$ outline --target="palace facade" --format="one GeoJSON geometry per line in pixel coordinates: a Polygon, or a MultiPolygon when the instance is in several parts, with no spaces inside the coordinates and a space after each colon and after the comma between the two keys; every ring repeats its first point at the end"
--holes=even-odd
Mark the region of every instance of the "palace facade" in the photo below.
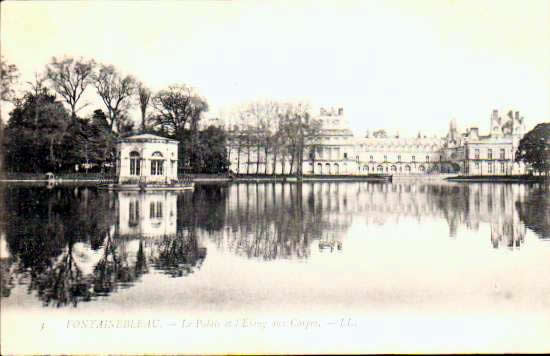
{"type": "MultiPolygon", "coordinates": [[[[525,164],[514,162],[515,151],[525,131],[524,120],[517,111],[510,111],[501,117],[496,109],[490,117],[491,131],[486,135],[480,135],[478,127],[472,127],[463,132],[458,131],[455,120],[451,121],[447,135],[443,137],[428,137],[420,134],[416,137],[401,137],[397,134],[389,135],[384,132],[367,133],[364,137],[356,137],[350,129],[342,108],[329,110],[322,108],[317,118],[321,123],[321,134],[316,143],[304,152],[302,172],[306,175],[352,175],[385,174],[408,176],[449,173],[469,175],[505,175],[525,173],[525,164]]],[[[245,150],[230,143],[228,148],[231,172],[243,174],[290,174],[290,162],[275,158],[262,147],[250,146],[245,150]]]]}

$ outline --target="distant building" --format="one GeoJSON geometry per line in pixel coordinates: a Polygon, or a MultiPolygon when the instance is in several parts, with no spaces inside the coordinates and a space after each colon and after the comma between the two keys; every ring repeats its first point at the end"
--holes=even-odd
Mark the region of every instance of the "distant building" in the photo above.
{"type": "Polygon", "coordinates": [[[480,136],[477,128],[471,128],[463,135],[464,143],[464,173],[468,175],[500,175],[521,174],[525,173],[526,168],[524,163],[515,163],[514,160],[516,150],[525,131],[524,119],[520,116],[518,111],[509,111],[505,117],[500,117],[498,111],[494,110],[491,117],[491,130],[489,134],[485,136],[480,136]]]}
{"type": "MultiPolygon", "coordinates": [[[[519,117],[519,112],[509,112],[506,117],[500,118],[496,109],[491,116],[491,133],[481,137],[477,128],[471,128],[462,133],[458,131],[456,120],[451,120],[448,134],[444,137],[428,137],[419,133],[416,137],[404,138],[397,134],[389,135],[379,131],[371,135],[368,131],[365,137],[356,137],[350,129],[342,107],[336,110],[321,108],[318,118],[322,124],[321,137],[315,145],[315,149],[304,151],[303,172],[307,175],[365,175],[373,173],[399,175],[419,175],[449,173],[473,175],[495,175],[520,174],[525,172],[525,165],[514,162],[514,155],[520,140],[525,131],[523,119],[519,117]]],[[[274,169],[276,174],[289,173],[289,164],[283,161],[273,163],[273,156],[265,153],[262,147],[250,146],[244,150],[231,143],[228,148],[231,171],[241,173],[263,173],[272,174],[274,169]]]]}

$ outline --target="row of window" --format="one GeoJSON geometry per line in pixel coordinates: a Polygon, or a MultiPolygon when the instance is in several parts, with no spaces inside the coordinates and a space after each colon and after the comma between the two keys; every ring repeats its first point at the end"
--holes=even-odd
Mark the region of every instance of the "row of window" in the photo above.
{"type": "MultiPolygon", "coordinates": [[[[503,147],[499,152],[499,159],[505,159],[506,155],[505,150],[503,147]]],[[[487,149],[487,159],[491,160],[492,158],[493,160],[493,149],[487,149]]],[[[474,158],[476,159],[480,159],[480,149],[475,149],[474,152],[474,158]]]]}
{"type": "MultiPolygon", "coordinates": [[[[496,163],[494,166],[492,162],[488,162],[487,169],[487,173],[497,173],[497,167],[496,163]]],[[[500,165],[500,173],[505,173],[506,169],[506,164],[503,162],[501,162],[500,165]]],[[[479,162],[475,162],[475,168],[476,170],[480,170],[480,164],[479,162]]]]}
{"type": "MultiPolygon", "coordinates": [[[[397,156],[397,161],[400,162],[401,162],[402,158],[401,154],[397,156]]],[[[414,156],[411,156],[411,162],[415,162],[416,160],[416,156],[412,155],[414,156]]],[[[430,156],[426,156],[425,158],[425,162],[430,162],[430,156]]],[[[384,155],[384,161],[388,162],[388,156],[386,155],[384,155]]],[[[374,161],[374,156],[371,155],[370,157],[370,161],[374,161]]],[[[356,156],[356,160],[359,161],[359,156],[356,156]]],[[[440,156],[439,159],[442,160],[442,156],[440,156]]],[[[346,158],[346,154],[344,154],[344,158],[346,158]]]]}
{"type": "MultiPolygon", "coordinates": [[[[140,206],[139,201],[131,201],[129,204],[129,227],[135,226],[139,222],[140,216],[140,206]]],[[[151,202],[149,211],[150,213],[150,219],[161,218],[163,217],[163,202],[159,201],[155,202],[151,202]]]]}
{"type": "MultiPolygon", "coordinates": [[[[164,171],[163,167],[164,161],[162,160],[151,160],[151,167],[150,174],[153,175],[163,175],[164,171]]],[[[141,163],[139,159],[132,158],[131,160],[130,158],[130,175],[134,175],[139,176],[141,173],[141,163]]]]}

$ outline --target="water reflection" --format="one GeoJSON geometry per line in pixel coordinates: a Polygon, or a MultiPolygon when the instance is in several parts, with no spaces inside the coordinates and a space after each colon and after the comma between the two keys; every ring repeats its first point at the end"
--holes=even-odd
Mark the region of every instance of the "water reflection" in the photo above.
{"type": "Polygon", "coordinates": [[[199,246],[194,228],[177,230],[177,204],[178,196],[174,193],[143,193],[133,192],[107,193],[88,188],[55,188],[54,189],[28,188],[8,188],[6,203],[8,216],[4,241],[6,245],[2,260],[2,296],[7,297],[16,284],[25,285],[29,294],[33,293],[46,305],[64,306],[107,296],[118,290],[130,287],[140,280],[141,276],[154,270],[175,277],[188,275],[201,265],[207,250],[199,246]]]}
{"type": "Polygon", "coordinates": [[[225,205],[226,215],[225,229],[212,233],[208,236],[214,239],[219,248],[229,250],[239,255],[266,260],[272,260],[282,258],[307,258],[310,254],[310,246],[315,240],[320,249],[333,251],[342,249],[342,239],[351,222],[353,212],[344,213],[341,208],[346,204],[338,184],[328,184],[321,189],[312,190],[309,185],[282,184],[240,184],[229,187],[229,197],[225,205]]]}
{"type": "Polygon", "coordinates": [[[548,186],[507,184],[461,184],[416,182],[366,183],[261,184],[244,184],[199,186],[192,193],[154,192],[147,193],[99,191],[92,187],[53,187],[0,185],[0,215],[6,218],[0,222],[0,283],[2,297],[10,297],[14,288],[23,287],[45,305],[64,306],[105,297],[140,282],[145,274],[183,277],[195,273],[201,268],[207,256],[206,244],[213,244],[218,251],[261,261],[311,258],[315,253],[346,256],[346,237],[354,223],[373,225],[390,229],[404,219],[413,219],[419,224],[431,224],[440,219],[448,224],[448,235],[440,238],[458,238],[462,229],[477,231],[490,248],[519,249],[524,244],[527,229],[532,230],[541,239],[550,239],[550,209],[548,186]]]}

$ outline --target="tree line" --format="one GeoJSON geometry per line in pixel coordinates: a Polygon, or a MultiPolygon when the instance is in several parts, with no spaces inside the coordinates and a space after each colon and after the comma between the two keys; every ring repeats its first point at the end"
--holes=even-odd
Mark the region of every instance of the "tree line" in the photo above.
{"type": "Polygon", "coordinates": [[[26,89],[19,93],[15,90],[19,75],[16,65],[1,61],[2,101],[13,103],[14,108],[9,114],[7,126],[0,126],[0,138],[5,155],[0,158],[0,169],[12,172],[63,172],[74,171],[79,164],[87,163],[85,167],[93,166],[100,170],[111,169],[115,160],[115,145],[118,138],[137,133],[150,133],[179,140],[180,173],[192,173],[203,172],[210,173],[226,171],[229,164],[226,151],[226,136],[224,131],[217,127],[199,128],[199,122],[208,109],[208,102],[194,87],[184,84],[172,85],[155,93],[132,75],[124,74],[113,65],[97,63],[92,59],[66,57],[60,58],[53,57],[42,73],[37,73],[33,82],[28,82],[26,89]],[[90,106],[83,99],[87,91],[94,91],[102,106],[95,109],[92,114],[83,117],[78,114],[84,107],[90,106]],[[139,108],[141,119],[137,126],[128,113],[134,107],[139,108]]]}
{"type": "Polygon", "coordinates": [[[281,174],[303,176],[303,160],[309,160],[313,163],[318,152],[322,129],[321,122],[312,116],[310,107],[307,103],[299,102],[285,102],[265,100],[257,100],[237,108],[230,115],[233,125],[227,128],[228,136],[232,154],[237,155],[231,159],[236,165],[236,174],[276,174],[278,165],[281,174]],[[241,171],[242,163],[246,164],[246,169],[241,171]]]}

